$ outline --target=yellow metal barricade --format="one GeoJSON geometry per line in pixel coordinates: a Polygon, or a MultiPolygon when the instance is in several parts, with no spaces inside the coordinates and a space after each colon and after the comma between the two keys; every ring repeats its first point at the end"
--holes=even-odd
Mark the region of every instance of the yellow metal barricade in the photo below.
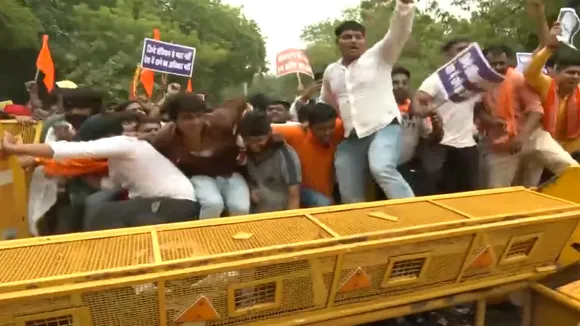
{"type": "Polygon", "coordinates": [[[486,299],[526,288],[529,282],[558,270],[557,259],[576,229],[580,219],[580,205],[521,188],[511,188],[451,195],[310,209],[212,220],[0,242],[0,259],[4,266],[0,271],[0,325],[48,325],[46,320],[59,321],[61,325],[112,326],[245,325],[352,325],[475,301],[480,312],[475,326],[483,326],[486,299]]]}
{"type": "MultiPolygon", "coordinates": [[[[16,157],[2,158],[0,161],[0,199],[0,207],[2,207],[2,212],[0,221],[1,239],[21,238],[30,236],[28,227],[27,212],[28,190],[30,182],[30,174],[25,172],[20,166],[16,157]]],[[[6,130],[23,141],[23,143],[38,143],[42,128],[42,123],[30,124],[21,124],[14,120],[2,120],[0,124],[0,136],[6,130]]]]}
{"type": "MultiPolygon", "coordinates": [[[[13,156],[9,157],[4,157],[0,158],[0,206],[2,210],[0,221],[1,238],[6,239],[23,238],[29,236],[27,220],[27,207],[26,176],[23,170],[20,166],[16,157],[13,156]]],[[[3,126],[0,126],[0,136],[4,134],[3,126]]]]}
{"type": "Polygon", "coordinates": [[[24,144],[34,143],[38,143],[40,139],[41,134],[43,125],[41,121],[33,124],[26,124],[20,123],[15,120],[2,120],[1,123],[3,129],[9,132],[15,136],[20,136],[24,144]]]}

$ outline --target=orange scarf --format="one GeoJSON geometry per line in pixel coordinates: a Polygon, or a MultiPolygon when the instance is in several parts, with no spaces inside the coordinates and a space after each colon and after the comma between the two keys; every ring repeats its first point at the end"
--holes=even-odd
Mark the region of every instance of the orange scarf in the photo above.
{"type": "Polygon", "coordinates": [[[398,107],[401,113],[409,113],[410,109],[411,100],[409,99],[408,98],[404,104],[398,104],[398,107]]]}
{"type": "MultiPolygon", "coordinates": [[[[552,83],[548,92],[546,100],[544,104],[544,115],[543,122],[545,130],[549,132],[554,138],[557,138],[556,131],[559,107],[560,107],[560,99],[558,93],[558,88],[555,79],[552,79],[552,83]]],[[[568,139],[575,139],[580,137],[580,86],[577,86],[574,92],[569,96],[566,111],[567,119],[566,132],[565,134],[568,139]]]]}
{"type": "Polygon", "coordinates": [[[74,177],[93,174],[108,174],[108,164],[107,160],[79,159],[73,159],[65,161],[57,161],[53,159],[41,158],[37,158],[36,160],[38,164],[44,166],[44,172],[46,176],[69,177],[74,177]]]}

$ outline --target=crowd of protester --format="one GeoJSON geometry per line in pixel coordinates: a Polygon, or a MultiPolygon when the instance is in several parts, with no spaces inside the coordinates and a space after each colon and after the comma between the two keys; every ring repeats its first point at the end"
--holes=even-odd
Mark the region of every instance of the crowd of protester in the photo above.
{"type": "MultiPolygon", "coordinates": [[[[57,87],[48,98],[40,101],[35,82],[27,83],[31,101],[25,106],[10,105],[2,113],[4,119],[17,119],[21,124],[44,120],[40,144],[20,144],[13,135],[6,134],[2,140],[2,152],[6,155],[17,155],[25,169],[33,171],[28,211],[34,235],[75,232],[241,215],[382,199],[393,199],[521,185],[531,187],[539,185],[544,170],[557,174],[576,163],[572,156],[579,150],[580,124],[580,60],[578,55],[558,55],[560,26],[558,22],[538,35],[541,43],[523,74],[514,70],[514,52],[505,44],[488,45],[483,52],[491,67],[506,78],[498,87],[458,103],[448,100],[436,74],[427,78],[416,92],[410,88],[412,73],[396,63],[412,30],[415,7],[412,0],[398,0],[389,31],[382,40],[367,49],[365,27],[354,21],[343,22],[335,31],[341,59],[329,65],[320,78],[302,90],[293,104],[258,93],[246,99],[232,99],[210,108],[204,98],[192,92],[182,92],[179,85],[169,85],[167,93],[156,103],[140,99],[105,105],[102,95],[93,88],[80,88],[69,82],[57,87]]],[[[476,40],[458,38],[441,45],[443,61],[450,60],[476,40]]],[[[534,14],[541,21],[541,5],[534,14]]]]}
{"type": "MultiPolygon", "coordinates": [[[[36,83],[27,83],[31,101],[26,106],[10,105],[1,112],[3,119],[15,119],[24,124],[44,120],[39,144],[23,144],[7,132],[0,143],[3,155],[17,155],[23,167],[32,173],[28,210],[33,235],[45,235],[197,220],[386,199],[393,199],[514,186],[535,187],[550,173],[558,174],[577,163],[574,157],[580,149],[580,55],[561,55],[560,26],[557,22],[549,30],[539,1],[532,12],[538,21],[540,43],[523,74],[514,69],[514,51],[506,44],[489,44],[483,51],[489,65],[506,79],[497,87],[459,102],[449,101],[436,75],[427,78],[415,92],[410,88],[412,73],[396,63],[412,30],[415,8],[412,0],[398,0],[389,31],[382,40],[367,49],[365,26],[353,21],[343,22],[335,31],[341,59],[329,65],[320,79],[303,89],[292,104],[260,93],[245,99],[232,99],[211,108],[200,94],[181,91],[179,85],[169,85],[167,93],[156,103],[140,99],[105,105],[102,95],[93,88],[79,88],[71,82],[62,83],[46,99],[40,100],[36,83]]],[[[442,62],[452,59],[476,40],[457,38],[441,45],[442,62]]]]}

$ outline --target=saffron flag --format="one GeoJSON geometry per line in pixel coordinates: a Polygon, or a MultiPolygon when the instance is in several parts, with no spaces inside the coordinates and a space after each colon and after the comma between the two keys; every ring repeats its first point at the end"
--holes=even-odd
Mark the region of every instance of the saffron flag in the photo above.
{"type": "Polygon", "coordinates": [[[190,92],[189,93],[193,92],[192,83],[191,79],[192,78],[188,79],[187,88],[186,87],[186,92],[190,92]]]}
{"type": "Polygon", "coordinates": [[[37,70],[44,72],[44,77],[43,81],[49,93],[52,91],[54,87],[55,77],[54,66],[50,51],[48,45],[48,35],[43,35],[42,43],[42,47],[37,58],[36,64],[37,70]]]}
{"type": "MultiPolygon", "coordinates": [[[[148,97],[151,98],[153,94],[154,84],[154,72],[150,70],[144,69],[143,69],[140,76],[140,80],[146,92],[148,97]]],[[[160,40],[160,33],[158,29],[154,29],[153,34],[153,38],[156,40],[160,40]]]]}

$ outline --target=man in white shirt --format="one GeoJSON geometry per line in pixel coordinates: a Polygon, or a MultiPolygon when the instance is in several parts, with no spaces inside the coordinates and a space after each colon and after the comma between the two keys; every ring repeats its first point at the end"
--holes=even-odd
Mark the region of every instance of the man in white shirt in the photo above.
{"type": "MultiPolygon", "coordinates": [[[[424,115],[435,109],[443,121],[444,136],[440,144],[431,148],[427,168],[430,175],[437,175],[439,193],[451,193],[475,190],[479,188],[479,153],[474,136],[474,106],[481,100],[481,96],[475,96],[458,103],[447,100],[446,92],[437,75],[433,74],[424,81],[415,97],[416,113],[424,115]]],[[[470,41],[463,39],[455,39],[445,44],[442,48],[447,60],[451,60],[470,45],[470,41]]]]}
{"type": "Polygon", "coordinates": [[[368,170],[389,199],[413,197],[413,191],[397,170],[397,164],[401,150],[401,116],[392,91],[391,71],[412,31],[415,8],[413,0],[397,0],[389,31],[384,38],[366,51],[365,27],[355,21],[346,21],[336,28],[335,33],[342,59],[328,66],[324,73],[320,100],[337,108],[344,123],[345,139],[338,147],[335,159],[335,165],[342,203],[364,202],[368,170]]]}
{"type": "Polygon", "coordinates": [[[107,159],[110,179],[115,185],[128,191],[129,200],[104,203],[97,209],[93,209],[85,218],[85,230],[96,230],[185,221],[197,219],[200,207],[196,200],[194,189],[190,181],[174,165],[147,142],[134,137],[120,136],[123,132],[122,119],[113,115],[96,115],[89,120],[98,119],[98,128],[92,132],[101,134],[98,140],[85,142],[74,142],[60,141],[47,144],[17,144],[13,136],[6,133],[2,140],[2,151],[4,155],[19,155],[60,159],[107,159]]]}

